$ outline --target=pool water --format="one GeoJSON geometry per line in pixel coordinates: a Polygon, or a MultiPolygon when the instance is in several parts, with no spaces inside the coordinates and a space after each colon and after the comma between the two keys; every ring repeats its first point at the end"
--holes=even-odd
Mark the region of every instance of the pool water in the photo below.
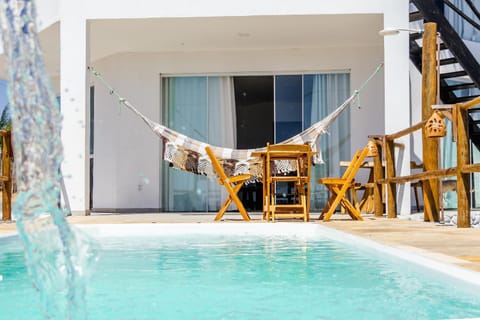
{"type": "MultiPolygon", "coordinates": [[[[447,319],[480,317],[480,294],[459,282],[441,281],[441,277],[432,278],[425,270],[397,259],[363,250],[319,236],[271,235],[185,234],[147,235],[98,237],[99,258],[87,288],[88,319],[347,319],[447,319]]],[[[32,286],[24,263],[20,240],[16,237],[0,238],[0,275],[4,278],[0,282],[0,319],[42,319],[39,297],[32,286]]]]}

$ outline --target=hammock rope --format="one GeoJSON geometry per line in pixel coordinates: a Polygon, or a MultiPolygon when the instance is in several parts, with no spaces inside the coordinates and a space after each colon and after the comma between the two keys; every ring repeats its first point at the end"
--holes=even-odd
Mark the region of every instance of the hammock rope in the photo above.
{"type": "MultiPolygon", "coordinates": [[[[177,169],[199,174],[215,177],[214,171],[205,150],[208,145],[222,164],[226,174],[230,176],[247,173],[252,174],[252,181],[261,179],[263,172],[261,159],[250,156],[254,152],[264,151],[266,147],[253,149],[234,149],[211,145],[205,142],[196,140],[151,120],[144,115],[126,99],[117,92],[103,77],[100,72],[91,67],[87,67],[91,72],[108,90],[109,94],[117,97],[119,104],[125,106],[145,122],[155,134],[163,140],[163,159],[169,162],[171,166],[177,169]]],[[[317,150],[317,143],[321,135],[328,133],[327,129],[350,104],[356,100],[360,109],[359,97],[361,92],[365,87],[383,67],[382,62],[360,87],[334,111],[302,132],[278,144],[309,144],[313,151],[318,151],[313,160],[313,164],[323,164],[321,150],[317,150]]],[[[297,170],[293,164],[279,163],[274,164],[273,170],[277,172],[289,172],[297,170]]]]}

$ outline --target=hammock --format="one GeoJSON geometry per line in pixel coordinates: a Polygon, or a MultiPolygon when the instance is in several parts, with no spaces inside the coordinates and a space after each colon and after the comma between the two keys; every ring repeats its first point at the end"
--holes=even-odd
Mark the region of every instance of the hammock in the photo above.
{"type": "MultiPolygon", "coordinates": [[[[234,149],[211,145],[191,138],[153,121],[148,118],[139,111],[129,102],[118,94],[105,80],[98,71],[89,68],[92,72],[109,90],[110,94],[116,95],[121,103],[142,119],[163,142],[163,159],[169,162],[171,166],[177,169],[211,177],[216,177],[211,163],[204,147],[209,146],[222,164],[225,172],[228,176],[248,173],[252,175],[252,180],[261,180],[263,171],[261,158],[251,156],[253,152],[265,151],[267,147],[252,149],[234,149]]],[[[343,103],[331,113],[302,132],[278,144],[309,144],[312,150],[318,152],[313,158],[313,164],[323,164],[321,150],[317,150],[317,142],[321,135],[326,134],[328,128],[349,105],[356,99],[363,88],[383,66],[381,63],[361,87],[357,90],[343,103]]],[[[272,170],[285,173],[297,170],[294,162],[281,160],[275,162],[272,170]]]]}

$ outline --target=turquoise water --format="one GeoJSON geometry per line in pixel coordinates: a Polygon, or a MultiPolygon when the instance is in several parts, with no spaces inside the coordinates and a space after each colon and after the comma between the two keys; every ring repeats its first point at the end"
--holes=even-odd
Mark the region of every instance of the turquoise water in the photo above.
{"type": "MultiPolygon", "coordinates": [[[[321,238],[309,240],[293,237],[271,236],[237,236],[179,235],[175,236],[100,238],[99,261],[86,292],[88,319],[318,319],[444,319],[480,317],[480,295],[456,282],[444,283],[427,275],[422,269],[398,260],[352,248],[340,243],[321,238]]],[[[0,239],[0,275],[4,276],[0,284],[0,319],[42,319],[40,303],[26,271],[20,240],[11,237],[0,239]]]]}

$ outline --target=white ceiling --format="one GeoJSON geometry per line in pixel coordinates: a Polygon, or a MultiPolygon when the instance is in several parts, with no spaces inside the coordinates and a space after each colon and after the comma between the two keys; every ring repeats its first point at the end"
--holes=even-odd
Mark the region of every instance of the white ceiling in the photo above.
{"type": "Polygon", "coordinates": [[[295,48],[333,46],[362,46],[379,45],[383,44],[383,38],[378,35],[378,31],[383,28],[383,15],[363,14],[365,15],[332,15],[310,16],[260,16],[238,17],[194,18],[142,19],[100,20],[90,21],[91,57],[95,60],[119,52],[195,51],[216,50],[269,49],[282,48],[295,48]]]}
{"type": "MultiPolygon", "coordinates": [[[[383,27],[383,16],[379,14],[349,15],[285,16],[216,17],[212,18],[119,19],[89,21],[90,33],[90,59],[94,61],[122,52],[170,52],[224,50],[254,50],[292,48],[378,46],[383,45],[383,38],[377,34],[383,27]]],[[[59,74],[60,62],[60,23],[57,22],[40,33],[40,39],[48,72],[51,76],[59,74]]],[[[4,61],[0,68],[5,69],[4,61]]]]}

